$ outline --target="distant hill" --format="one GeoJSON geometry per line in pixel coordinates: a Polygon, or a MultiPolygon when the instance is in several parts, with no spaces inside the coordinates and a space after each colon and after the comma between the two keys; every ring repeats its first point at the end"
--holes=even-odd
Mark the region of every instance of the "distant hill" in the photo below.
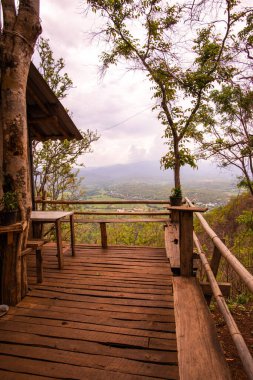
{"type": "MultiPolygon", "coordinates": [[[[118,164],[104,167],[84,168],[80,168],[80,176],[85,178],[85,185],[106,185],[116,183],[129,182],[135,182],[167,184],[172,185],[173,183],[173,174],[171,170],[162,171],[159,162],[151,161],[142,161],[144,162],[139,162],[127,164],[118,164]]],[[[235,171],[221,170],[211,163],[206,161],[200,162],[198,171],[187,167],[182,168],[182,183],[187,184],[206,181],[216,180],[220,182],[235,182],[237,173],[235,171]]]]}

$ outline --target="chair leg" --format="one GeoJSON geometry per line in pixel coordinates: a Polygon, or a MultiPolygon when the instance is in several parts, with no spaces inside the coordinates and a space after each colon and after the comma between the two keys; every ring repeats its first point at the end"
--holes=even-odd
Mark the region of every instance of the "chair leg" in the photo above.
{"type": "Polygon", "coordinates": [[[36,267],[37,279],[37,283],[42,283],[43,281],[43,262],[42,249],[36,249],[36,267]]]}

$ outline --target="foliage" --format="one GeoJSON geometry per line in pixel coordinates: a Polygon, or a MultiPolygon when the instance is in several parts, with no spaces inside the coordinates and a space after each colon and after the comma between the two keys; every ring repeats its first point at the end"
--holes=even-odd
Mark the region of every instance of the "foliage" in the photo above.
{"type": "MultiPolygon", "coordinates": [[[[212,228],[218,235],[222,239],[224,239],[225,244],[244,266],[253,274],[253,249],[252,245],[253,237],[253,230],[252,226],[253,222],[253,201],[252,196],[248,193],[244,193],[236,197],[231,198],[227,205],[214,209],[206,214],[205,213],[205,218],[212,228]]],[[[232,296],[233,300],[239,294],[244,293],[248,294],[247,289],[233,270],[222,260],[218,277],[220,281],[230,282],[232,285],[232,296]]],[[[206,247],[207,254],[211,256],[213,250],[213,246],[210,240],[200,226],[200,224],[196,221],[196,226],[195,230],[200,238],[202,245],[206,247]]]]}
{"type": "Polygon", "coordinates": [[[182,192],[181,187],[176,187],[172,189],[171,192],[171,196],[174,197],[178,198],[182,198],[182,192]]]}
{"type": "Polygon", "coordinates": [[[223,85],[220,90],[216,90],[212,92],[212,99],[216,108],[212,112],[214,116],[213,122],[209,125],[208,130],[210,134],[209,140],[203,141],[202,148],[205,157],[213,156],[217,159],[220,166],[225,167],[232,165],[238,168],[243,175],[240,179],[239,186],[248,188],[253,196],[253,129],[252,125],[253,109],[253,91],[248,88],[243,88],[238,84],[232,83],[229,85],[223,85]]]}
{"type": "Polygon", "coordinates": [[[5,192],[3,195],[3,196],[0,203],[3,208],[4,211],[11,211],[18,210],[18,201],[16,192],[5,192]]]}
{"type": "Polygon", "coordinates": [[[208,96],[214,85],[225,79],[228,80],[232,77],[234,70],[230,63],[230,56],[227,46],[227,42],[232,34],[232,26],[241,17],[233,11],[235,1],[221,1],[222,10],[225,14],[225,28],[221,27],[216,19],[211,19],[212,13],[202,15],[200,22],[196,19],[192,28],[186,29],[187,19],[191,18],[195,2],[192,4],[190,15],[188,8],[176,3],[172,5],[160,0],[137,1],[131,0],[120,1],[116,0],[99,1],[89,0],[87,2],[93,11],[102,16],[105,22],[98,33],[99,38],[104,37],[108,49],[102,54],[103,72],[111,65],[115,65],[122,59],[133,64],[132,68],[144,71],[151,83],[154,99],[156,103],[153,109],[158,111],[158,118],[165,127],[164,137],[168,146],[168,151],[161,161],[162,166],[166,169],[170,168],[174,170],[174,181],[176,187],[180,186],[180,167],[187,164],[196,168],[196,157],[190,148],[190,142],[195,140],[202,141],[202,132],[199,126],[206,127],[209,123],[209,117],[208,96]],[[182,30],[189,39],[183,42],[182,30]],[[205,17],[209,17],[207,26],[203,27],[205,17]],[[183,49],[184,44],[187,48],[183,49]],[[179,38],[177,43],[177,34],[179,38]]]}
{"type": "MultiPolygon", "coordinates": [[[[78,170],[74,170],[73,167],[77,165],[79,159],[82,154],[90,152],[91,151],[90,144],[98,139],[97,135],[91,131],[87,130],[85,133],[81,132],[83,139],[79,141],[75,140],[53,141],[51,140],[41,143],[34,141],[33,146],[34,156],[33,160],[34,170],[34,179],[36,194],[41,194],[42,196],[46,190],[47,196],[52,199],[58,199],[63,197],[63,193],[65,198],[78,199],[81,194],[80,186],[81,180],[78,176],[78,170]]],[[[84,166],[84,163],[79,163],[79,166],[84,166]]]]}
{"type": "MultiPolygon", "coordinates": [[[[80,131],[83,137],[81,141],[75,140],[71,140],[55,141],[51,140],[41,143],[33,140],[33,151],[34,181],[36,194],[43,197],[47,192],[47,197],[54,199],[63,198],[61,197],[76,199],[84,194],[80,188],[81,180],[78,176],[78,170],[73,169],[74,166],[84,166],[84,164],[79,162],[79,158],[85,153],[91,152],[91,143],[95,141],[99,138],[96,132],[88,130],[85,132],[80,131]]],[[[61,99],[67,95],[67,91],[72,87],[73,83],[67,73],[61,73],[65,66],[64,60],[61,58],[55,61],[48,39],[40,38],[37,47],[40,57],[40,64],[39,66],[41,73],[57,97],[61,99]]]]}
{"type": "Polygon", "coordinates": [[[233,36],[230,47],[231,61],[233,61],[234,67],[233,76],[228,79],[224,79],[220,86],[211,92],[211,96],[212,104],[209,109],[209,114],[210,122],[207,128],[208,134],[202,143],[202,152],[205,157],[215,157],[221,167],[234,166],[238,168],[242,175],[238,186],[245,187],[253,194],[253,126],[252,122],[253,114],[253,92],[250,84],[253,78],[253,9],[249,7],[239,15],[240,21],[239,27],[241,28],[237,34],[233,36]]]}
{"type": "Polygon", "coordinates": [[[37,43],[37,50],[39,54],[40,60],[39,66],[38,68],[43,77],[48,84],[51,89],[55,94],[58,99],[62,99],[66,97],[69,89],[73,88],[73,83],[67,73],[61,73],[65,66],[65,63],[62,57],[55,61],[52,50],[49,44],[49,39],[45,39],[42,37],[40,37],[37,43]]]}

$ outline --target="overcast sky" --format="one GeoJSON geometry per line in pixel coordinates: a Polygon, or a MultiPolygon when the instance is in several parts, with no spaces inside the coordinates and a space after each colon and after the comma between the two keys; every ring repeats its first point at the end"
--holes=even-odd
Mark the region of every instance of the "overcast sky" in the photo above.
{"type": "Polygon", "coordinates": [[[103,50],[96,40],[92,42],[88,34],[91,30],[95,30],[97,21],[94,15],[85,16],[84,6],[80,0],[42,0],[41,5],[41,17],[43,32],[42,37],[50,39],[50,44],[53,50],[55,58],[63,57],[66,65],[65,69],[73,81],[75,86],[64,101],[64,105],[73,113],[73,120],[79,129],[85,129],[97,130],[100,135],[100,140],[93,145],[93,153],[84,157],[87,166],[102,166],[146,160],[154,160],[158,162],[165,151],[164,142],[162,138],[163,128],[156,118],[156,114],[150,110],[153,104],[151,99],[150,84],[142,73],[129,72],[123,67],[112,67],[101,81],[99,77],[99,56],[103,50]]]}

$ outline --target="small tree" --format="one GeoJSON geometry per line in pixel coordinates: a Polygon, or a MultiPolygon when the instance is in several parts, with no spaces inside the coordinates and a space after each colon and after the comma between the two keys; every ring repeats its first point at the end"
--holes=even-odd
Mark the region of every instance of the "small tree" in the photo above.
{"type": "MultiPolygon", "coordinates": [[[[48,196],[52,199],[57,199],[70,194],[72,199],[80,197],[80,185],[81,181],[78,177],[78,170],[73,170],[73,167],[78,164],[78,160],[83,153],[91,152],[91,143],[99,139],[97,134],[89,130],[85,132],[80,132],[84,138],[80,141],[74,140],[53,141],[51,140],[41,143],[33,141],[33,154],[34,176],[34,181],[36,193],[43,195],[46,191],[48,196]]],[[[72,88],[73,84],[67,73],[61,73],[65,66],[63,58],[56,60],[54,59],[52,50],[50,47],[48,39],[40,38],[37,47],[39,53],[40,59],[39,69],[42,75],[56,95],[60,99],[66,97],[68,89],[72,88]]],[[[81,167],[85,164],[79,164],[81,167]]]]}
{"type": "Polygon", "coordinates": [[[222,85],[211,93],[212,107],[209,108],[209,124],[207,128],[208,133],[202,143],[201,150],[203,157],[214,157],[221,167],[233,166],[239,169],[242,175],[239,184],[247,188],[253,196],[253,93],[251,84],[253,79],[253,10],[249,8],[240,17],[241,24],[244,25],[241,31],[234,36],[230,48],[231,59],[234,63],[234,76],[228,81],[223,81],[222,85]]]}
{"type": "Polygon", "coordinates": [[[100,1],[87,0],[93,11],[100,14],[106,21],[98,33],[99,37],[104,36],[108,50],[102,54],[103,71],[113,64],[117,64],[121,58],[133,63],[133,69],[140,69],[146,73],[153,86],[153,96],[157,100],[157,104],[154,108],[159,110],[158,118],[165,127],[165,136],[168,146],[168,152],[161,160],[162,164],[166,169],[172,168],[174,172],[174,179],[175,187],[180,187],[180,168],[188,163],[191,167],[196,167],[195,156],[189,148],[189,141],[201,138],[201,133],[198,127],[201,122],[206,126],[208,113],[207,109],[208,95],[213,84],[219,82],[221,78],[231,76],[233,70],[226,65],[229,58],[225,48],[232,26],[236,19],[232,14],[234,1],[225,1],[223,9],[226,15],[223,29],[215,29],[216,24],[209,21],[206,27],[202,27],[201,23],[186,32],[192,38],[186,42],[188,50],[180,48],[175,42],[176,35],[181,31],[187,18],[186,9],[178,4],[170,5],[166,2],[159,0],[138,1],[130,0],[121,1],[117,0],[100,1]]]}

